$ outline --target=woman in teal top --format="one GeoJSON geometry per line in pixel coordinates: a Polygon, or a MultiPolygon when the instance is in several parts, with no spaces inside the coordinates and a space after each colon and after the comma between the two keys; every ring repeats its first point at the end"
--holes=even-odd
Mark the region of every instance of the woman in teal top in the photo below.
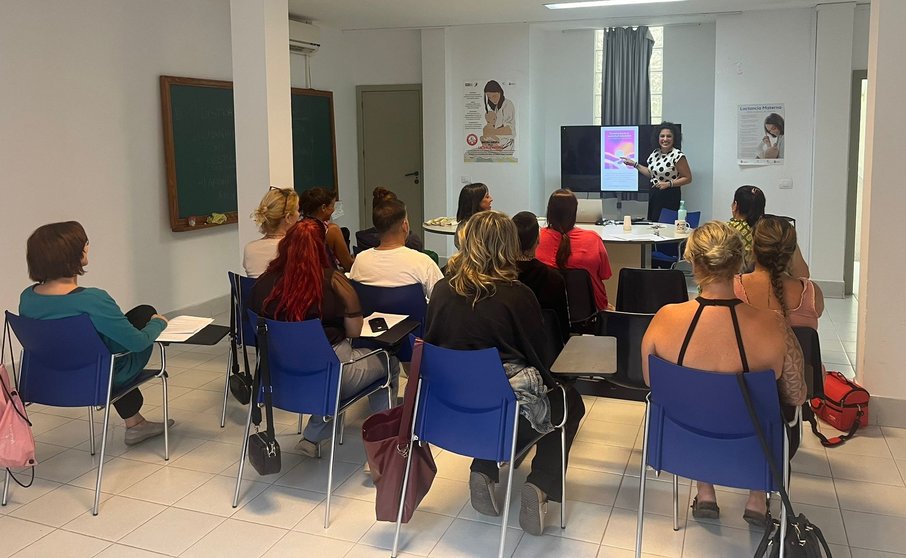
{"type": "MultiPolygon", "coordinates": [[[[37,283],[26,288],[20,296],[19,312],[22,316],[37,319],[56,319],[87,314],[107,347],[114,353],[129,352],[115,361],[114,367],[113,388],[117,389],[134,381],[150,359],[154,341],[166,326],[167,320],[148,305],[138,306],[125,315],[108,293],[101,289],[79,287],[77,279],[88,263],[88,237],[79,222],[70,221],[45,225],[34,231],[27,241],[27,261],[29,277],[37,283]]],[[[132,445],[163,433],[163,424],[147,421],[139,412],[143,402],[142,393],[135,388],[113,404],[118,414],[124,419],[126,428],[125,444],[132,445]]]]}

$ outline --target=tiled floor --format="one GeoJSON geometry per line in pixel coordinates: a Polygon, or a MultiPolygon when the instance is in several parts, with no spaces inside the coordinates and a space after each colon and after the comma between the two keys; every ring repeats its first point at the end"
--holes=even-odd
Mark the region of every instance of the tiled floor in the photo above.
{"type": "MultiPolygon", "coordinates": [[[[114,418],[105,471],[100,516],[91,517],[95,460],[88,453],[87,412],[32,407],[40,462],[34,487],[27,490],[12,486],[10,505],[0,509],[0,556],[118,557],[183,556],[307,556],[331,557],[389,556],[393,524],[374,522],[373,491],[366,473],[359,429],[365,408],[347,423],[346,442],[338,451],[331,525],[323,529],[327,459],[313,460],[293,453],[296,416],[277,412],[283,457],[282,474],[259,478],[248,466],[239,508],[231,508],[245,414],[238,404],[230,400],[227,428],[218,428],[227,346],[169,351],[171,416],[178,420],[171,437],[171,460],[164,463],[159,440],[126,448],[120,421],[114,418]]],[[[792,497],[796,507],[824,530],[836,557],[871,558],[906,556],[906,429],[870,427],[842,447],[825,450],[809,434],[794,461],[792,497]]],[[[642,408],[641,404],[588,398],[587,414],[573,449],[568,479],[567,529],[549,525],[542,537],[525,536],[518,526],[518,494],[513,501],[507,552],[518,557],[547,556],[630,557],[634,546],[642,408]]],[[[401,535],[404,556],[491,556],[496,554],[499,521],[476,514],[468,503],[468,459],[447,452],[437,451],[438,476],[432,490],[401,535]]],[[[671,530],[670,482],[664,478],[649,483],[644,544],[646,556],[691,557],[749,557],[760,536],[742,521],[743,494],[735,490],[720,490],[721,520],[710,522],[694,520],[683,505],[680,531],[671,530]]],[[[855,356],[855,301],[829,299],[820,330],[827,367],[852,373],[855,356]]],[[[155,383],[145,392],[147,416],[160,417],[160,389],[155,383]]],[[[689,480],[681,484],[681,498],[688,502],[694,494],[689,480]]],[[[559,506],[551,504],[549,516],[555,524],[559,506]]],[[[517,470],[517,488],[529,466],[517,470]]]]}

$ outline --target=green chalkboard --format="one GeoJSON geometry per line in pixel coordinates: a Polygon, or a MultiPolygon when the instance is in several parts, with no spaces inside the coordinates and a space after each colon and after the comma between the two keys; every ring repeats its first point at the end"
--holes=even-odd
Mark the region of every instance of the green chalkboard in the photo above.
{"type": "Polygon", "coordinates": [[[318,186],[337,191],[337,179],[334,118],[332,92],[309,89],[293,88],[291,98],[293,150],[294,186],[297,193],[318,186]]]}
{"type": "MultiPolygon", "coordinates": [[[[173,232],[197,230],[217,225],[205,222],[213,212],[226,214],[226,224],[237,222],[237,190],[234,116],[232,82],[167,76],[161,76],[160,80],[170,222],[173,232]]],[[[292,126],[294,186],[298,192],[317,186],[337,190],[336,156],[332,92],[307,89],[292,89],[292,126]]]]}

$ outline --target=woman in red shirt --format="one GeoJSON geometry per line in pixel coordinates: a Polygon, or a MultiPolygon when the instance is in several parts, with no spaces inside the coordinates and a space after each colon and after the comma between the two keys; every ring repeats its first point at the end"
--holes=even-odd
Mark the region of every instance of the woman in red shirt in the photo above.
{"type": "Polygon", "coordinates": [[[558,189],[549,198],[547,209],[547,227],[541,230],[539,243],[536,253],[536,258],[548,266],[560,269],[582,269],[588,272],[592,283],[597,310],[606,310],[608,306],[608,298],[603,281],[609,279],[612,275],[607,252],[599,235],[592,231],[575,227],[578,202],[574,194],[569,189],[558,189]]]}

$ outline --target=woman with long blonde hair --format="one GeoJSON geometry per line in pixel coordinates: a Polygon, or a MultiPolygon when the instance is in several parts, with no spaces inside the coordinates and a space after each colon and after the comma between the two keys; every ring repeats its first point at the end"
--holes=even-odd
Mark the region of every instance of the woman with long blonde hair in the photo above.
{"type": "MultiPolygon", "coordinates": [[[[539,352],[546,346],[540,305],[530,289],[518,281],[517,257],[520,253],[516,226],[505,214],[489,210],[476,213],[465,223],[459,252],[448,262],[448,276],[435,285],[428,308],[424,338],[427,343],[460,351],[497,347],[508,377],[520,400],[531,397],[531,403],[523,404],[518,439],[523,446],[540,433],[546,434],[537,444],[531,471],[523,488],[519,523],[525,531],[538,536],[544,529],[545,501],[561,501],[560,436],[553,432],[552,423],[560,423],[564,411],[562,397],[546,397],[546,389],[558,385],[548,371],[549,356],[539,352]]],[[[476,459],[472,462],[470,480],[471,504],[480,513],[497,517],[501,509],[496,497],[495,486],[498,481],[498,468],[495,462],[476,459]]],[[[581,396],[571,387],[566,387],[567,400],[566,445],[567,456],[584,412],[581,396]]]]}
{"type": "Polygon", "coordinates": [[[263,236],[250,242],[245,246],[243,256],[243,266],[248,277],[257,278],[264,272],[270,262],[276,257],[278,244],[292,225],[299,220],[299,195],[291,188],[282,188],[271,187],[262,199],[255,211],[251,215],[263,236]]]}

